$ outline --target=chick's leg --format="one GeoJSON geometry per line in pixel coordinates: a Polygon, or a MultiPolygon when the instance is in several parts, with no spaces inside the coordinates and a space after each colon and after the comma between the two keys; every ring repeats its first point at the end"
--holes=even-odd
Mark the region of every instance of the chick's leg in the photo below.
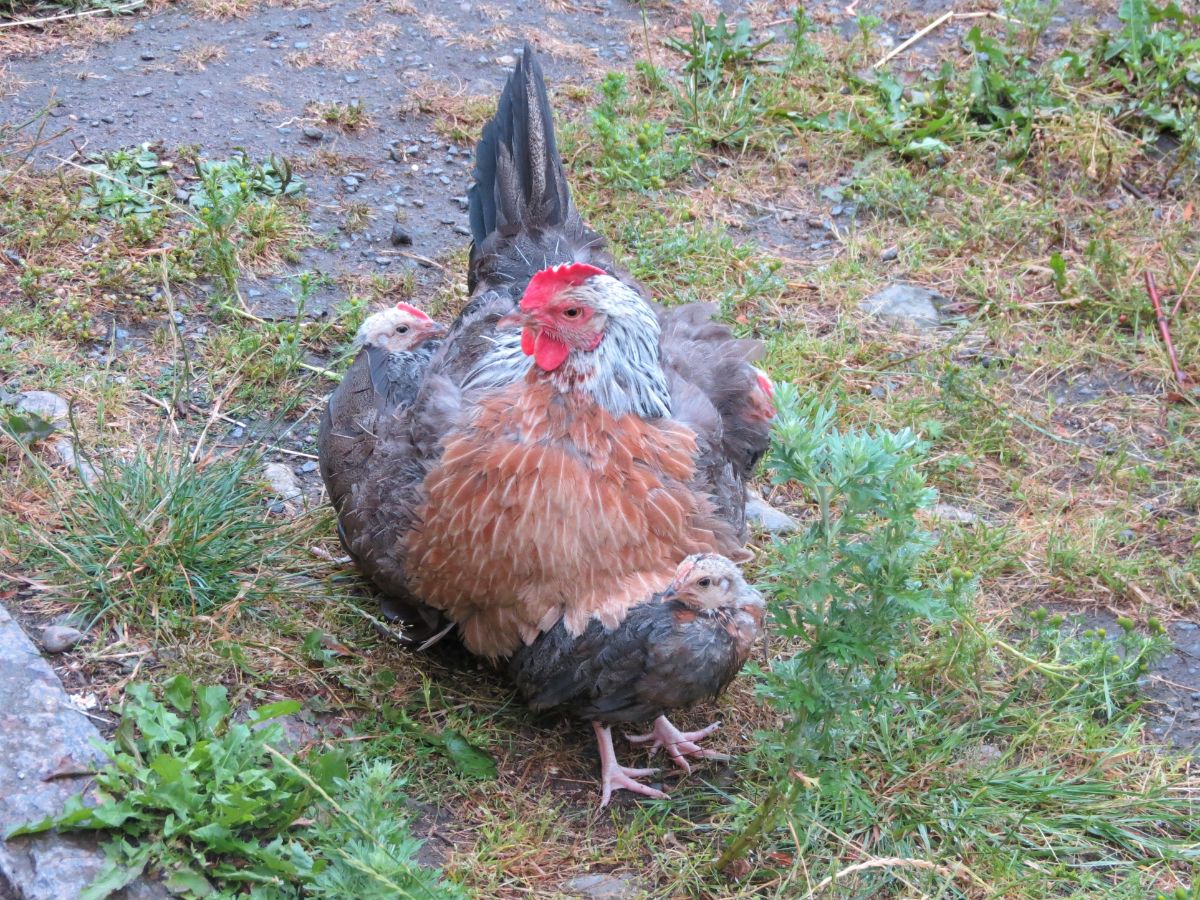
{"type": "Polygon", "coordinates": [[[613,745],[610,727],[594,721],[592,725],[597,739],[601,763],[602,791],[601,808],[608,805],[613,790],[624,789],[653,798],[666,798],[665,793],[635,780],[640,777],[651,775],[657,772],[657,768],[639,769],[624,768],[617,761],[613,745]]]}
{"type": "Polygon", "coordinates": [[[720,722],[715,722],[702,729],[691,732],[681,732],[664,716],[659,716],[655,721],[652,732],[642,735],[627,735],[627,740],[633,743],[641,743],[652,742],[650,748],[652,754],[663,747],[675,763],[689,775],[692,769],[684,756],[715,759],[729,759],[727,755],[718,753],[698,746],[697,742],[707,737],[720,727],[720,722]]]}

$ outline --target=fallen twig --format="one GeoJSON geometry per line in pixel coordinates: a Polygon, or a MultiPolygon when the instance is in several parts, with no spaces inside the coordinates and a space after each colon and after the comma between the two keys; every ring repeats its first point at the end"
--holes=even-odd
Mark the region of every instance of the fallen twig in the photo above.
{"type": "Polygon", "coordinates": [[[1188,293],[1200,270],[1200,258],[1198,258],[1196,263],[1191,272],[1172,309],[1170,314],[1172,318],[1178,313],[1188,293]]]}
{"type": "Polygon", "coordinates": [[[1016,21],[993,11],[959,12],[950,11],[945,13],[921,29],[887,53],[871,67],[877,70],[895,57],[943,25],[955,19],[995,18],[1000,21],[1011,23],[1016,21]]]}
{"type": "Polygon", "coordinates": [[[114,7],[103,7],[79,12],[67,13],[42,18],[30,19],[0,23],[0,29],[27,26],[36,27],[51,22],[86,17],[108,13],[114,16],[120,13],[134,10],[145,5],[146,0],[135,0],[122,6],[114,7]]]}
{"type": "Polygon", "coordinates": [[[1166,348],[1173,374],[1180,385],[1185,385],[1188,381],[1188,377],[1179,367],[1169,327],[1168,317],[1163,309],[1153,274],[1148,269],[1145,273],[1146,287],[1155,311],[1160,334],[1166,348]]]}

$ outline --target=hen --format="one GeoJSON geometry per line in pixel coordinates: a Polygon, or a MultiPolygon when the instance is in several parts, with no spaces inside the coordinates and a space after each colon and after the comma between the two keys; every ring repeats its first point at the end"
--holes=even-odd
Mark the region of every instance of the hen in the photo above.
{"type": "Polygon", "coordinates": [[[655,798],[667,795],[636,780],[658,770],[625,768],[617,763],[611,735],[611,724],[655,720],[652,732],[628,740],[663,748],[682,770],[691,772],[685,755],[718,757],[695,744],[718,727],[717,723],[695,732],[681,732],[665,717],[665,711],[688,706],[719,695],[742,667],[761,633],[765,606],[761,595],[745,582],[737,566],[724,557],[708,554],[685,558],[665,591],[629,609],[621,623],[612,629],[593,619],[581,634],[573,635],[562,621],[538,637],[532,644],[519,647],[509,661],[509,672],[533,710],[560,709],[592,721],[599,747],[602,781],[601,807],[608,805],[613,789],[626,789],[655,798]]]}
{"type": "MultiPolygon", "coordinates": [[[[680,559],[697,552],[743,556],[745,481],[765,449],[772,409],[769,380],[749,362],[759,354],[757,342],[735,339],[727,327],[712,321],[712,305],[659,310],[640,287],[615,267],[599,236],[585,227],[572,203],[555,141],[545,86],[534,52],[527,46],[478,145],[470,212],[473,237],[468,280],[473,295],[435,352],[412,405],[396,415],[380,415],[373,434],[359,434],[356,446],[325,446],[326,465],[354,481],[334,494],[347,547],[384,593],[433,607],[457,625],[467,650],[493,659],[505,658],[561,622],[569,636],[579,636],[594,618],[607,628],[618,626],[628,609],[666,588],[680,559]]],[[[371,378],[357,383],[378,390],[371,378]]]]}
{"type": "MultiPolygon", "coordinates": [[[[353,496],[361,487],[373,452],[380,419],[395,416],[412,404],[445,327],[408,303],[399,304],[366,317],[356,334],[355,343],[361,350],[330,398],[319,427],[318,452],[321,475],[339,520],[339,535],[348,553],[372,578],[371,555],[357,553],[349,535],[358,534],[360,506],[353,496]]],[[[440,618],[429,608],[406,599],[402,584],[379,584],[386,593],[384,611],[392,618],[398,618],[413,626],[414,636],[440,625],[440,618]]]]}

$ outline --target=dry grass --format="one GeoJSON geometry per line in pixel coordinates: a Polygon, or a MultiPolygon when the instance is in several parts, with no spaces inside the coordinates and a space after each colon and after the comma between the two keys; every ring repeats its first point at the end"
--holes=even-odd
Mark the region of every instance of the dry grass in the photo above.
{"type": "Polygon", "coordinates": [[[196,13],[205,18],[215,19],[219,21],[227,21],[244,18],[252,12],[259,4],[258,0],[189,0],[189,5],[196,13]]]}
{"type": "Polygon", "coordinates": [[[179,58],[180,64],[195,71],[204,71],[208,65],[223,60],[227,54],[224,47],[214,44],[196,44],[180,53],[179,58]]]}
{"type": "Polygon", "coordinates": [[[418,74],[410,80],[408,92],[395,113],[402,119],[415,113],[432,116],[434,129],[439,135],[459,143],[468,143],[474,140],[479,129],[495,109],[495,98],[469,94],[466,87],[462,85],[453,86],[444,81],[418,74]]]}
{"type": "Polygon", "coordinates": [[[66,48],[69,52],[63,57],[69,61],[77,62],[88,58],[90,51],[97,45],[112,41],[130,32],[132,26],[127,19],[102,16],[92,16],[54,23],[52,27],[42,30],[27,28],[11,28],[0,31],[0,61],[40,56],[66,48]]]}
{"type": "Polygon", "coordinates": [[[382,57],[386,54],[386,48],[401,27],[393,23],[380,23],[355,31],[336,31],[323,35],[313,48],[291,52],[285,57],[288,63],[297,68],[316,66],[342,70],[358,70],[363,67],[365,58],[369,56],[382,57]]]}

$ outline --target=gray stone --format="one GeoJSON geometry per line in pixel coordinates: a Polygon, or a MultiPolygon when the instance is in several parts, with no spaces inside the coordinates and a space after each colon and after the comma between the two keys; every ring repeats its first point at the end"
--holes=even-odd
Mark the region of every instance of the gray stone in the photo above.
{"type": "Polygon", "coordinates": [[[291,468],[283,463],[270,463],[264,469],[264,478],[274,493],[283,501],[291,501],[299,499],[302,493],[291,468]]]}
{"type": "Polygon", "coordinates": [[[46,391],[27,391],[18,395],[16,405],[19,411],[36,415],[50,423],[57,430],[61,430],[67,423],[69,415],[69,404],[66,399],[54,393],[46,391]]]}
{"type": "Polygon", "coordinates": [[[796,531],[801,527],[799,521],[772,506],[754,489],[748,489],[745,514],[748,521],[769,534],[788,534],[796,531]]]}
{"type": "Polygon", "coordinates": [[[40,636],[40,642],[44,650],[49,653],[62,653],[76,645],[84,638],[84,634],[76,628],[64,625],[50,625],[43,629],[40,636]]]}
{"type": "Polygon", "coordinates": [[[944,522],[963,524],[973,524],[979,521],[980,517],[971,511],[948,504],[939,502],[929,510],[929,514],[934,518],[944,522]]]}
{"type": "Polygon", "coordinates": [[[577,877],[565,882],[564,887],[567,891],[592,900],[626,900],[645,895],[646,889],[631,875],[597,873],[577,877]]]}
{"type": "Polygon", "coordinates": [[[411,245],[413,241],[412,237],[398,222],[392,226],[390,237],[390,242],[395,246],[411,245]]]}
{"type": "MultiPolygon", "coordinates": [[[[105,763],[104,755],[91,744],[101,738],[97,730],[74,704],[45,660],[4,607],[0,605],[0,831],[60,813],[67,799],[90,785],[86,772],[105,763]]],[[[97,835],[80,833],[57,834],[49,833],[0,841],[0,897],[30,900],[54,900],[77,897],[99,873],[106,860],[97,835]]],[[[155,898],[169,896],[158,884],[141,878],[114,897],[155,898]]]]}
{"type": "Polygon", "coordinates": [[[91,486],[97,481],[99,474],[95,468],[85,459],[80,459],[76,453],[73,441],[66,435],[61,435],[54,439],[49,446],[51,451],[62,465],[78,475],[85,485],[91,486]]]}
{"type": "Polygon", "coordinates": [[[901,283],[894,283],[860,301],[860,308],[869,315],[882,320],[900,330],[923,331],[939,326],[941,319],[939,307],[948,301],[942,295],[922,287],[901,283]]]}
{"type": "Polygon", "coordinates": [[[324,132],[319,128],[312,126],[307,126],[302,129],[302,136],[308,140],[317,141],[323,140],[324,132]]]}

